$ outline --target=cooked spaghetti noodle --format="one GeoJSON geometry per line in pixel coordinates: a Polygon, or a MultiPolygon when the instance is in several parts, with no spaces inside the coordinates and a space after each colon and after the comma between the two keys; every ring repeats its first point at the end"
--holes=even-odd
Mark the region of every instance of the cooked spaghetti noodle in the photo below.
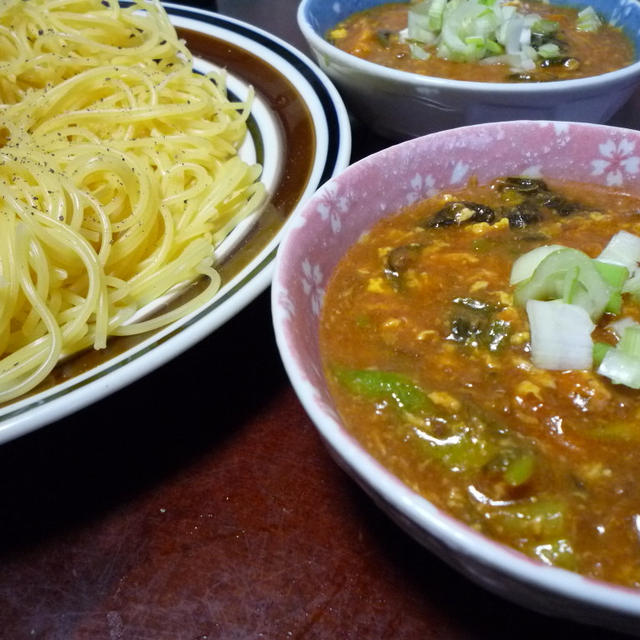
{"type": "Polygon", "coordinates": [[[216,246],[264,197],[259,165],[249,166],[236,153],[245,135],[250,102],[229,102],[223,74],[202,75],[193,71],[192,58],[158,2],[141,0],[124,9],[112,0],[4,0],[0,16],[0,402],[16,398],[37,386],[63,356],[88,347],[105,348],[108,336],[138,333],[158,328],[194,310],[217,291],[221,280],[214,267],[216,246]],[[209,278],[205,290],[178,308],[142,321],[133,317],[140,309],[182,283],[201,276],[209,278]]]}

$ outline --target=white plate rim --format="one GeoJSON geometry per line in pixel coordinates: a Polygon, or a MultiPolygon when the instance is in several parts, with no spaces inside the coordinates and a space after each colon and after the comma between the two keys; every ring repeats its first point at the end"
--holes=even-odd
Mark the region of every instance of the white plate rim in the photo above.
{"type": "MultiPolygon", "coordinates": [[[[62,418],[117,391],[171,360],[210,334],[237,314],[269,286],[272,278],[276,251],[283,232],[282,227],[250,262],[224,285],[213,300],[184,318],[169,325],[133,347],[80,375],[0,408],[0,445],[62,418]]],[[[328,77],[305,55],[281,39],[253,25],[206,10],[165,2],[165,8],[175,26],[184,27],[227,41],[270,64],[294,86],[310,113],[316,141],[316,149],[309,177],[300,198],[289,213],[288,218],[325,182],[350,164],[351,133],[348,113],[340,96],[328,77]]],[[[247,83],[230,73],[229,90],[241,94],[247,83]]],[[[259,134],[273,136],[273,131],[259,134]]],[[[262,122],[269,121],[266,114],[262,122]]]]}

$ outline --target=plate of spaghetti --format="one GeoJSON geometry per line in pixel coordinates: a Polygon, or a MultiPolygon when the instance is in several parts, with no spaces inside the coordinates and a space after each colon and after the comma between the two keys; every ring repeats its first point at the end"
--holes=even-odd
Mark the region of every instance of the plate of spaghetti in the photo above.
{"type": "Polygon", "coordinates": [[[74,411],[122,387],[171,359],[229,320],[269,285],[280,233],[288,218],[321,184],[348,164],[351,140],[347,113],[335,89],[311,61],[281,40],[255,27],[211,12],[148,0],[119,4],[114,0],[7,0],[0,9],[0,444],[74,411]]]}

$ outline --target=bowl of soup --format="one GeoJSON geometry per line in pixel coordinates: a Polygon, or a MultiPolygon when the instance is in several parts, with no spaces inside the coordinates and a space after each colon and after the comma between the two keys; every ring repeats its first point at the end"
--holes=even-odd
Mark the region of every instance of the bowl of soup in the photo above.
{"type": "Polygon", "coordinates": [[[449,128],[485,122],[524,119],[606,122],[627,102],[640,83],[640,4],[634,0],[558,0],[552,3],[467,0],[431,0],[415,3],[391,3],[380,0],[347,0],[336,4],[319,0],[301,0],[298,11],[298,24],[320,66],[337,85],[351,111],[370,127],[389,139],[401,140],[449,128]]]}
{"type": "Polygon", "coordinates": [[[550,121],[509,121],[460,127],[402,142],[357,162],[325,184],[290,222],[279,249],[272,289],[273,318],[279,350],[294,389],[333,457],[401,527],[452,566],[496,593],[543,612],[630,631],[640,623],[640,483],[637,479],[640,455],[640,132],[604,125],[550,121]]]}

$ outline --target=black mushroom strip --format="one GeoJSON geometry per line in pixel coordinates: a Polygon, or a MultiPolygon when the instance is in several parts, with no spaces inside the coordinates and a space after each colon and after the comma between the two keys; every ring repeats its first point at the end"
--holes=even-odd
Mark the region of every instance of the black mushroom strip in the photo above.
{"type": "Polygon", "coordinates": [[[493,352],[498,350],[507,344],[510,338],[511,328],[509,323],[496,317],[497,313],[502,307],[477,299],[468,297],[458,297],[453,300],[449,332],[445,339],[463,345],[473,347],[483,347],[493,352]]]}
{"type": "Polygon", "coordinates": [[[493,186],[500,192],[508,192],[510,191],[523,194],[532,194],[540,192],[548,192],[550,191],[545,181],[541,179],[525,177],[506,177],[504,178],[500,178],[494,181],[493,186]]]}
{"type": "Polygon", "coordinates": [[[539,208],[529,202],[525,202],[503,209],[504,216],[508,219],[510,228],[515,229],[520,229],[525,228],[542,220],[542,214],[539,208]]]}
{"type": "Polygon", "coordinates": [[[483,222],[490,224],[494,223],[496,219],[496,215],[493,209],[485,205],[466,201],[453,201],[448,203],[433,216],[424,226],[431,227],[445,227],[453,225],[459,226],[483,222]]]}
{"type": "MultiPolygon", "coordinates": [[[[495,180],[494,187],[502,194],[504,198],[513,202],[515,206],[525,205],[531,213],[535,208],[540,212],[540,216],[536,221],[542,219],[540,208],[546,208],[553,214],[563,217],[579,211],[584,210],[579,204],[569,201],[551,190],[544,180],[524,177],[509,177],[495,180]]],[[[508,207],[505,211],[505,217],[509,217],[508,207]]]]}
{"type": "Polygon", "coordinates": [[[507,177],[495,180],[492,186],[499,193],[505,204],[494,209],[484,204],[467,201],[456,201],[448,202],[428,220],[421,225],[428,228],[448,227],[453,225],[460,226],[482,222],[492,225],[498,220],[506,218],[511,229],[522,229],[540,222],[546,215],[565,216],[582,211],[587,211],[584,207],[553,192],[543,180],[534,178],[520,177],[507,177]]]}
{"type": "Polygon", "coordinates": [[[423,245],[416,243],[412,243],[394,248],[386,255],[384,269],[385,276],[390,280],[393,286],[397,289],[401,288],[406,271],[411,268],[416,264],[423,245]]]}

